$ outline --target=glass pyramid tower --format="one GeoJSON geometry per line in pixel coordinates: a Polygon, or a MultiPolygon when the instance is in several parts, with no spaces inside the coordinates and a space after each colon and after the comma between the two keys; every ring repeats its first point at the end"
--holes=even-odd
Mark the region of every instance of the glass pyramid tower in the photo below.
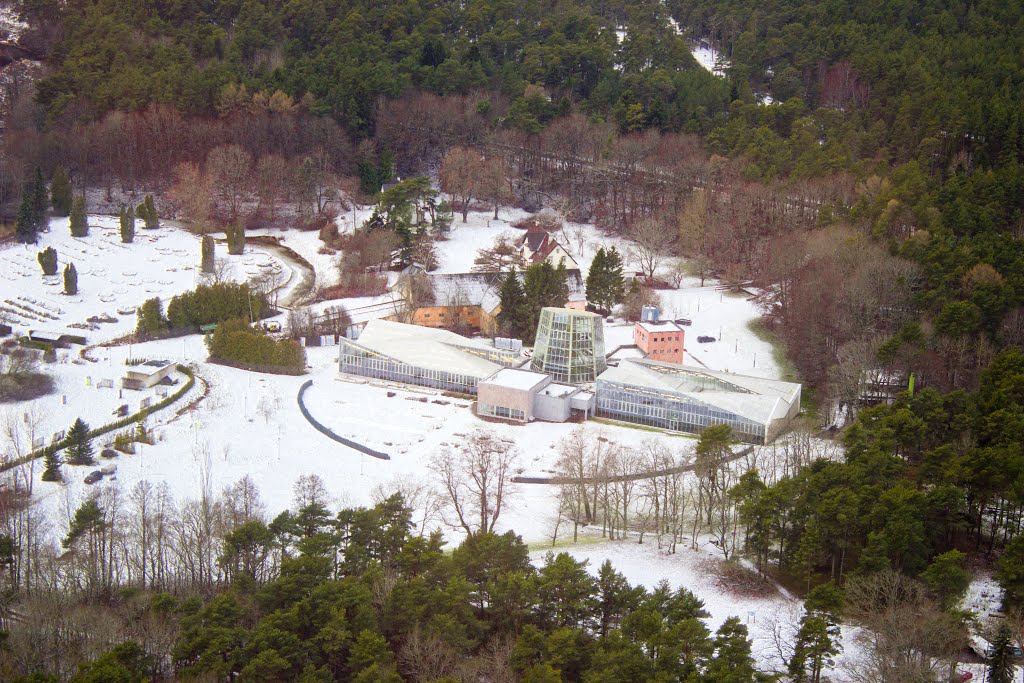
{"type": "Polygon", "coordinates": [[[531,369],[551,375],[555,381],[573,384],[593,382],[607,367],[603,334],[603,318],[593,313],[563,308],[542,308],[539,321],[531,369]]]}

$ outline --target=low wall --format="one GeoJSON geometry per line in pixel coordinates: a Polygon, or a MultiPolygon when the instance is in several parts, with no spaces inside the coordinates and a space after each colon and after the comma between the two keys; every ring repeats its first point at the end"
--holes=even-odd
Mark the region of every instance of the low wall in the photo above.
{"type": "Polygon", "coordinates": [[[313,380],[307,380],[300,388],[297,396],[297,400],[300,411],[304,417],[315,429],[331,439],[335,441],[372,457],[384,460],[391,460],[388,454],[371,449],[363,445],[352,441],[336,434],[313,418],[306,408],[303,401],[304,394],[309,387],[313,385],[313,380]]]}

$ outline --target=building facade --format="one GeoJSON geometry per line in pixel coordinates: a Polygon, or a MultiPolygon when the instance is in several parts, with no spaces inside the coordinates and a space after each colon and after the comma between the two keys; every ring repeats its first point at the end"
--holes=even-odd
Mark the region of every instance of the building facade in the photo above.
{"type": "Polygon", "coordinates": [[[384,320],[371,320],[364,328],[358,340],[342,339],[340,345],[339,370],[344,373],[467,394],[476,394],[478,383],[503,368],[523,362],[519,354],[494,348],[445,330],[423,327],[384,320]]]}
{"type": "Polygon", "coordinates": [[[594,396],[574,386],[554,383],[549,375],[520,369],[504,368],[477,385],[477,415],[525,423],[535,419],[552,422],[564,422],[570,419],[575,411],[583,418],[589,417],[595,407],[594,396]]]}
{"type": "Polygon", "coordinates": [[[682,365],[684,356],[684,341],[685,337],[683,329],[672,321],[641,321],[634,324],[634,343],[647,357],[657,361],[682,365]]]}
{"type": "Polygon", "coordinates": [[[531,365],[534,371],[550,374],[556,381],[571,384],[591,382],[607,368],[603,330],[603,319],[598,314],[566,308],[547,307],[541,311],[531,365]]]}
{"type": "Polygon", "coordinates": [[[801,385],[782,381],[719,372],[644,359],[628,359],[605,371],[596,381],[597,403],[596,412],[598,416],[677,431],[698,434],[710,425],[729,424],[736,440],[760,444],[767,443],[784,430],[800,410],[801,385]]]}

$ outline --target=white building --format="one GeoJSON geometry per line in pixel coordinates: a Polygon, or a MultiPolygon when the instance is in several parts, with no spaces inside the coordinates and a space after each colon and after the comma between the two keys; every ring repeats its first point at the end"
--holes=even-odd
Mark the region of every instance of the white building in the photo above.
{"type": "Polygon", "coordinates": [[[690,433],[700,433],[706,427],[721,424],[730,424],[735,439],[755,443],[768,443],[784,430],[800,410],[801,384],[641,359],[624,359],[615,367],[609,367],[596,380],[597,405],[596,412],[599,416],[690,433]]]}

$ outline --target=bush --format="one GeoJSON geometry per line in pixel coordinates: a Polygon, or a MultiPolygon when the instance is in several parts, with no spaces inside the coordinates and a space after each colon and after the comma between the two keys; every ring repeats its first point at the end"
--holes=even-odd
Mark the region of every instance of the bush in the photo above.
{"type": "Polygon", "coordinates": [[[159,298],[155,297],[144,302],[137,312],[138,323],[137,321],[136,335],[146,338],[150,338],[158,336],[162,330],[166,329],[167,325],[167,321],[164,317],[162,303],[159,298]]]}
{"type": "Polygon", "coordinates": [[[70,215],[70,232],[73,237],[84,237],[88,235],[88,227],[85,198],[84,196],[79,196],[74,199],[70,215]]]}
{"type": "Polygon", "coordinates": [[[65,268],[63,273],[64,285],[64,293],[68,295],[74,295],[78,293],[78,289],[77,272],[73,263],[68,263],[65,268]]]}
{"type": "Polygon", "coordinates": [[[211,359],[252,366],[261,366],[268,369],[275,367],[297,370],[304,369],[306,360],[304,349],[294,340],[277,340],[254,328],[244,319],[234,319],[222,323],[207,339],[211,359]]]}
{"type": "Polygon", "coordinates": [[[38,253],[37,259],[41,266],[44,275],[52,276],[57,274],[58,264],[57,251],[51,246],[38,253]]]}
{"type": "Polygon", "coordinates": [[[246,241],[245,229],[244,225],[240,224],[229,225],[225,229],[225,233],[227,241],[229,255],[240,255],[244,253],[246,241]]]}
{"type": "Polygon", "coordinates": [[[234,318],[259,319],[267,305],[263,296],[251,290],[247,284],[227,283],[216,283],[211,285],[201,285],[194,290],[173,297],[167,307],[167,319],[172,330],[190,329],[209,324],[218,323],[234,318]]]}

